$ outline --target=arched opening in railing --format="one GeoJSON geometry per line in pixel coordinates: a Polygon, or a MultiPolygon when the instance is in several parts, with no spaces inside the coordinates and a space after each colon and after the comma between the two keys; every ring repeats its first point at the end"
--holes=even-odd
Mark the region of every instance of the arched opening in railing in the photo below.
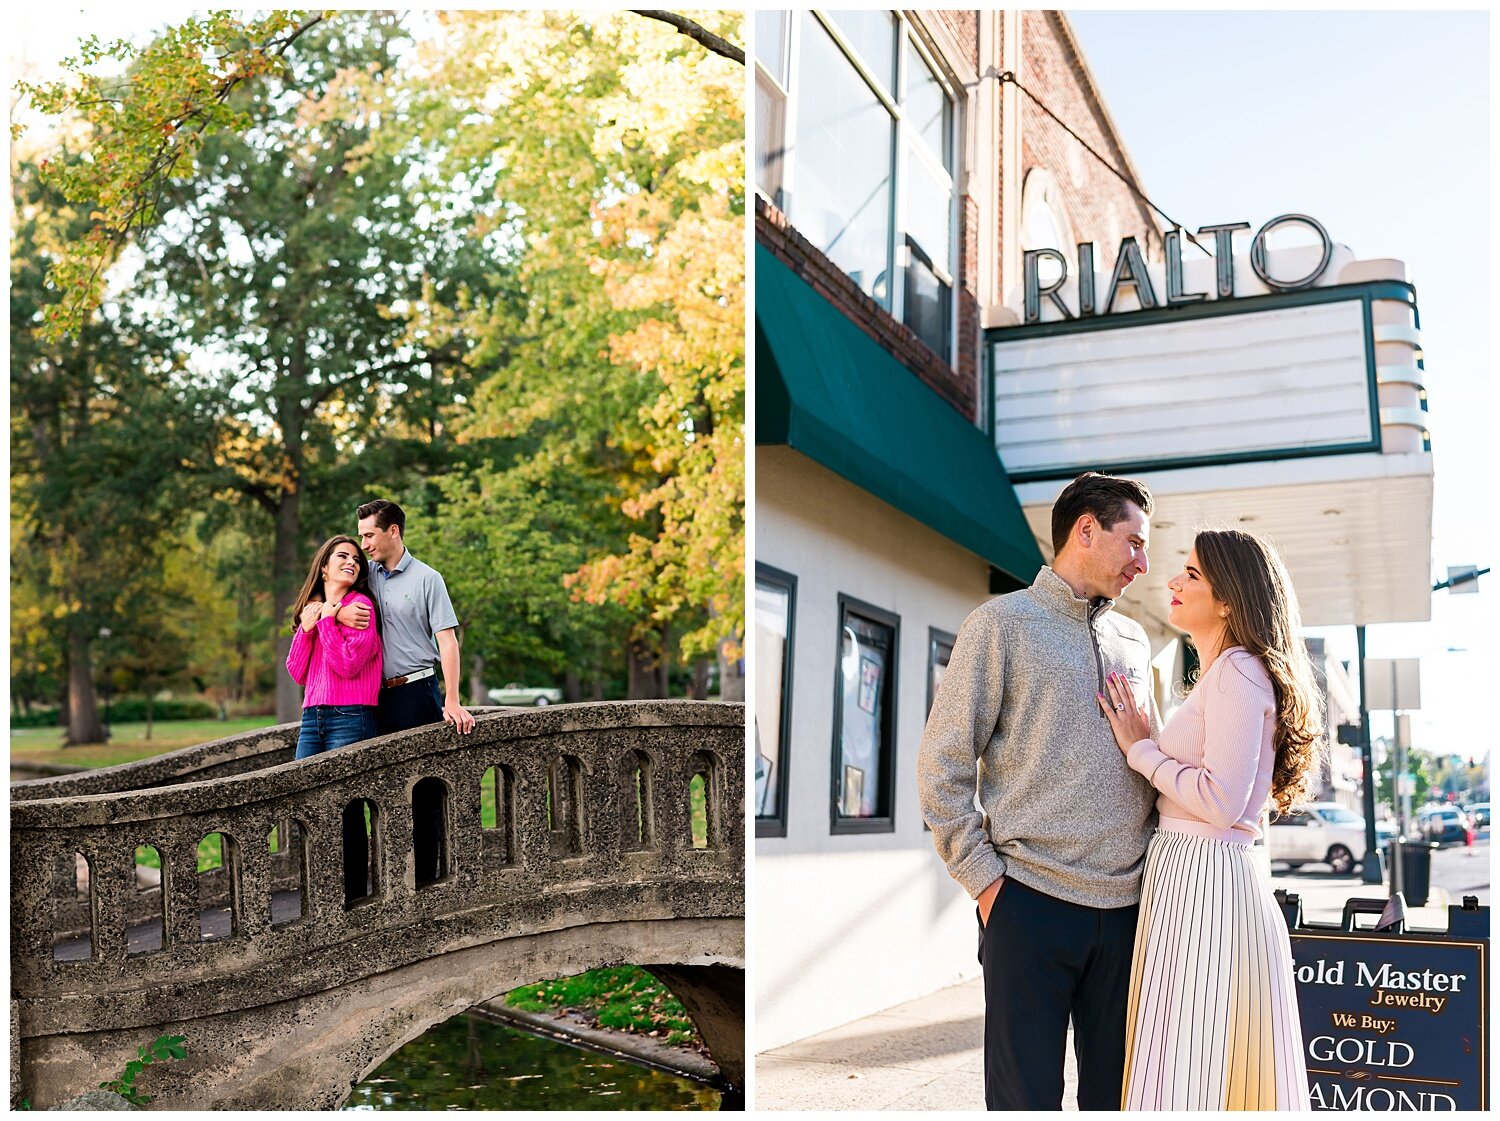
{"type": "Polygon", "coordinates": [[[554,856],[568,857],[582,855],[584,830],[582,798],[583,765],[577,757],[564,754],[550,765],[548,775],[547,819],[549,835],[549,852],[554,856]]]}
{"type": "Polygon", "coordinates": [[[142,844],[135,849],[133,891],[127,913],[127,955],[151,953],[162,949],[164,945],[165,903],[164,872],[160,849],[153,844],[142,844]]]}
{"type": "Polygon", "coordinates": [[[619,801],[622,815],[622,851],[653,851],[656,847],[652,761],[648,754],[639,750],[631,750],[622,761],[622,789],[619,801]]]}
{"type": "Polygon", "coordinates": [[[692,848],[697,849],[716,849],[721,847],[720,815],[717,760],[707,752],[696,752],[690,761],[692,776],[689,785],[689,809],[692,833],[692,848]]]}
{"type": "Polygon", "coordinates": [[[343,864],[346,910],[365,900],[377,898],[381,891],[380,831],[382,826],[379,808],[368,799],[355,799],[344,808],[342,819],[343,864]]]}
{"type": "Polygon", "coordinates": [[[443,779],[427,776],[419,780],[412,788],[411,797],[415,883],[418,888],[440,881],[448,876],[452,869],[449,816],[449,787],[443,779]]]}
{"type": "Polygon", "coordinates": [[[236,840],[227,833],[215,832],[204,835],[197,847],[197,890],[199,913],[200,941],[212,941],[239,935],[243,912],[239,892],[239,855],[236,840]]]}
{"type": "Polygon", "coordinates": [[[82,852],[60,853],[55,862],[52,882],[53,960],[90,960],[94,957],[96,918],[91,863],[82,852]]]}
{"type": "Polygon", "coordinates": [[[481,779],[481,822],[484,860],[487,864],[510,865],[516,861],[515,821],[515,778],[513,770],[505,764],[495,764],[486,769],[481,779]]]}
{"type": "Polygon", "coordinates": [[[271,920],[273,928],[288,926],[307,916],[309,907],[308,896],[309,859],[306,824],[296,819],[288,819],[277,823],[270,831],[267,838],[270,870],[271,920]]]}

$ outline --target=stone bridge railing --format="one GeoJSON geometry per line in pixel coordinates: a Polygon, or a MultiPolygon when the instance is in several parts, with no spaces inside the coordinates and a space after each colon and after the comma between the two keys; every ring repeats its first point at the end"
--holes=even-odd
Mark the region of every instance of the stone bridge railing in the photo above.
{"type": "Polygon", "coordinates": [[[51,1035],[148,1027],[291,1000],[498,938],[575,926],[614,914],[636,919],[743,917],[744,860],[744,706],[683,702],[619,702],[482,713],[468,737],[441,725],[380,738],[301,762],[289,762],[297,727],[285,724],[135,764],[11,785],[12,1016],[24,1048],[51,1035]],[[208,834],[221,835],[222,867],[198,872],[199,842],[208,834]],[[705,822],[695,847],[689,793],[695,776],[702,776],[705,822]],[[160,883],[138,874],[137,852],[144,845],[159,853],[160,883]],[[495,806],[491,825],[480,810],[485,793],[495,806]],[[159,935],[126,938],[156,920],[159,935]],[[201,916],[219,910],[218,929],[201,916]]]}

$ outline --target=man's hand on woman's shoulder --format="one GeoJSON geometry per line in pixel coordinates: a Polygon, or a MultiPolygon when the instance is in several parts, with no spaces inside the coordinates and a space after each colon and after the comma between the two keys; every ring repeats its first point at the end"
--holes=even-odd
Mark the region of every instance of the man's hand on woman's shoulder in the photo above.
{"type": "Polygon", "coordinates": [[[366,603],[354,600],[350,600],[342,605],[335,616],[337,622],[352,629],[360,630],[367,629],[370,624],[370,606],[366,603]]]}

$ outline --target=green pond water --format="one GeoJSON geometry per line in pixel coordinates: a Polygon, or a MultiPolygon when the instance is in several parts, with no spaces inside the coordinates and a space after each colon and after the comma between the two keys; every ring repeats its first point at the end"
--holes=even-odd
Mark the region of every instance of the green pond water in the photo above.
{"type": "Polygon", "coordinates": [[[524,1033],[466,1012],[439,1025],[397,1051],[353,1090],[344,1110],[570,1109],[719,1110],[721,1092],[701,1083],[524,1033]]]}

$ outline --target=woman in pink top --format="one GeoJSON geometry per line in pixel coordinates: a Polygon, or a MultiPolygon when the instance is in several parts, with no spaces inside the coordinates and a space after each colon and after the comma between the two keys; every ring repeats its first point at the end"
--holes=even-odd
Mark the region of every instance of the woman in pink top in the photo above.
{"type": "Polygon", "coordinates": [[[381,656],[380,619],[374,617],[375,626],[364,629],[347,628],[334,617],[344,603],[365,603],[375,616],[367,561],[357,542],[349,536],[335,536],[319,549],[292,612],[297,621],[286,666],[294,681],[305,687],[303,715],[295,757],[301,759],[375,736],[376,730],[374,714],[381,682],[381,656]]]}
{"type": "Polygon", "coordinates": [[[1284,812],[1303,796],[1324,751],[1321,713],[1300,631],[1300,613],[1284,565],[1273,548],[1257,537],[1238,531],[1200,532],[1182,573],[1168,583],[1173,595],[1168,621],[1188,633],[1199,656],[1201,671],[1191,694],[1152,741],[1147,715],[1127,683],[1112,674],[1100,702],[1129,764],[1158,790],[1159,826],[1148,846],[1128,999],[1123,1109],[1306,1110],[1310,1108],[1288,933],[1265,874],[1249,853],[1260,832],[1268,800],[1284,812]]]}

